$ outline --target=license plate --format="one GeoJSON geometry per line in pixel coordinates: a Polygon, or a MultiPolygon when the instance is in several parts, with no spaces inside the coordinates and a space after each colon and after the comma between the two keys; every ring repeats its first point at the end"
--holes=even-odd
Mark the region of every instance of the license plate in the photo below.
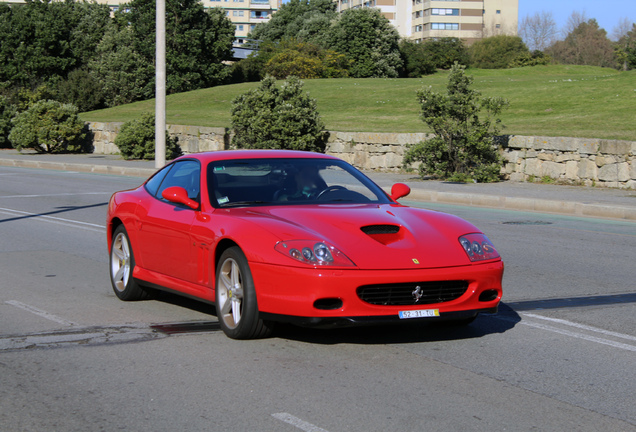
{"type": "Polygon", "coordinates": [[[425,310],[421,310],[399,311],[399,319],[421,318],[426,317],[439,317],[439,309],[427,309],[425,310]]]}

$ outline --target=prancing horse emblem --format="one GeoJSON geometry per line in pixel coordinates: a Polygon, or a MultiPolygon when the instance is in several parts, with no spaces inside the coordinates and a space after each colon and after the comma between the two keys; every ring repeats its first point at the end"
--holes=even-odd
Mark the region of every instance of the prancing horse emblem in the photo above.
{"type": "Polygon", "coordinates": [[[412,294],[415,303],[419,302],[419,301],[422,297],[424,294],[422,288],[419,286],[415,286],[417,287],[413,290],[412,294]]]}

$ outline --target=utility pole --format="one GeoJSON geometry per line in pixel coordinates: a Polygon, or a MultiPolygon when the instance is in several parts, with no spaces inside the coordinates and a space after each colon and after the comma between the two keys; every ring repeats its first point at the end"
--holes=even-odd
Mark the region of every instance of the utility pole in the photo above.
{"type": "Polygon", "coordinates": [[[155,168],[160,168],[164,166],[166,161],[166,68],[165,15],[165,0],[156,0],[156,56],[155,60],[156,66],[156,74],[155,78],[156,82],[155,109],[155,168]]]}

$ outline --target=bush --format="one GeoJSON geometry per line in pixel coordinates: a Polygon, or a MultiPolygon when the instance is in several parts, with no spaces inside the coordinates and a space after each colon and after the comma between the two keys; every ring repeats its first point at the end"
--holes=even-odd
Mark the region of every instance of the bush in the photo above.
{"type": "Polygon", "coordinates": [[[494,142],[494,137],[499,134],[500,121],[497,117],[508,103],[500,98],[480,98],[479,92],[469,89],[473,78],[466,76],[462,66],[455,64],[450,71],[446,94],[436,93],[429,88],[420,90],[417,94],[422,110],[422,119],[435,133],[434,137],[409,148],[404,156],[404,164],[407,169],[414,163],[419,163],[419,172],[422,177],[430,175],[443,179],[457,181],[465,181],[472,179],[478,182],[490,182],[498,180],[502,162],[498,149],[494,142]]]}
{"type": "Polygon", "coordinates": [[[551,57],[538,50],[536,50],[531,53],[530,52],[522,54],[514,59],[512,61],[508,66],[512,68],[515,67],[524,67],[542,65],[548,65],[551,61],[551,57]]]}
{"type": "Polygon", "coordinates": [[[324,49],[315,44],[298,41],[294,39],[287,39],[281,41],[265,64],[264,70],[266,74],[271,75],[278,79],[284,79],[291,75],[296,76],[302,79],[325,78],[347,77],[351,62],[343,55],[331,50],[324,49]]]}
{"type": "Polygon", "coordinates": [[[498,35],[498,36],[489,37],[475,42],[470,48],[471,60],[471,65],[477,68],[488,69],[499,69],[508,68],[513,60],[530,52],[521,38],[517,36],[498,35]]]}
{"type": "Polygon", "coordinates": [[[449,70],[456,62],[462,65],[468,65],[469,61],[469,56],[468,51],[462,39],[447,37],[433,40],[428,40],[422,43],[424,49],[430,60],[437,69],[442,69],[449,70]]]}
{"type": "MultiPolygon", "coordinates": [[[[155,113],[144,113],[140,119],[136,119],[126,123],[122,127],[116,138],[114,143],[119,149],[122,156],[126,159],[155,159],[155,113]]],[[[173,159],[181,155],[181,151],[176,138],[171,138],[166,130],[166,159],[173,159]]]]}
{"type": "Polygon", "coordinates": [[[425,49],[423,44],[416,43],[412,41],[404,39],[400,41],[400,50],[404,64],[404,76],[412,78],[416,78],[434,73],[436,68],[425,49]]]}
{"type": "Polygon", "coordinates": [[[77,106],[80,112],[84,112],[102,108],[104,107],[104,99],[102,86],[102,82],[94,77],[87,68],[82,69],[76,69],[70,72],[65,80],[59,81],[56,85],[57,99],[77,106]]]}
{"type": "Polygon", "coordinates": [[[70,151],[80,151],[86,134],[84,130],[84,123],[77,114],[77,107],[70,104],[65,104],[52,100],[40,100],[24,111],[16,115],[12,120],[13,126],[9,135],[9,140],[17,150],[32,149],[38,152],[56,153],[70,151]]]}
{"type": "Polygon", "coordinates": [[[275,87],[276,81],[273,77],[269,76],[262,80],[259,87],[235,98],[232,102],[232,126],[234,133],[232,144],[238,148],[267,149],[287,149],[324,152],[326,145],[326,135],[323,124],[317,110],[316,101],[302,91],[303,83],[297,77],[292,76],[285,80],[280,88],[275,87]]]}

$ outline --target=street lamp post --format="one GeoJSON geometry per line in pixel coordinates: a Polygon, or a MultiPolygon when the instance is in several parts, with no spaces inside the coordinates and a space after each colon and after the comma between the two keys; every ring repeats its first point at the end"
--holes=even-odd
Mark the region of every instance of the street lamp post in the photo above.
{"type": "Polygon", "coordinates": [[[155,108],[155,168],[160,168],[164,166],[166,161],[166,60],[165,23],[165,0],[156,0],[156,74],[155,79],[156,83],[155,108]]]}

